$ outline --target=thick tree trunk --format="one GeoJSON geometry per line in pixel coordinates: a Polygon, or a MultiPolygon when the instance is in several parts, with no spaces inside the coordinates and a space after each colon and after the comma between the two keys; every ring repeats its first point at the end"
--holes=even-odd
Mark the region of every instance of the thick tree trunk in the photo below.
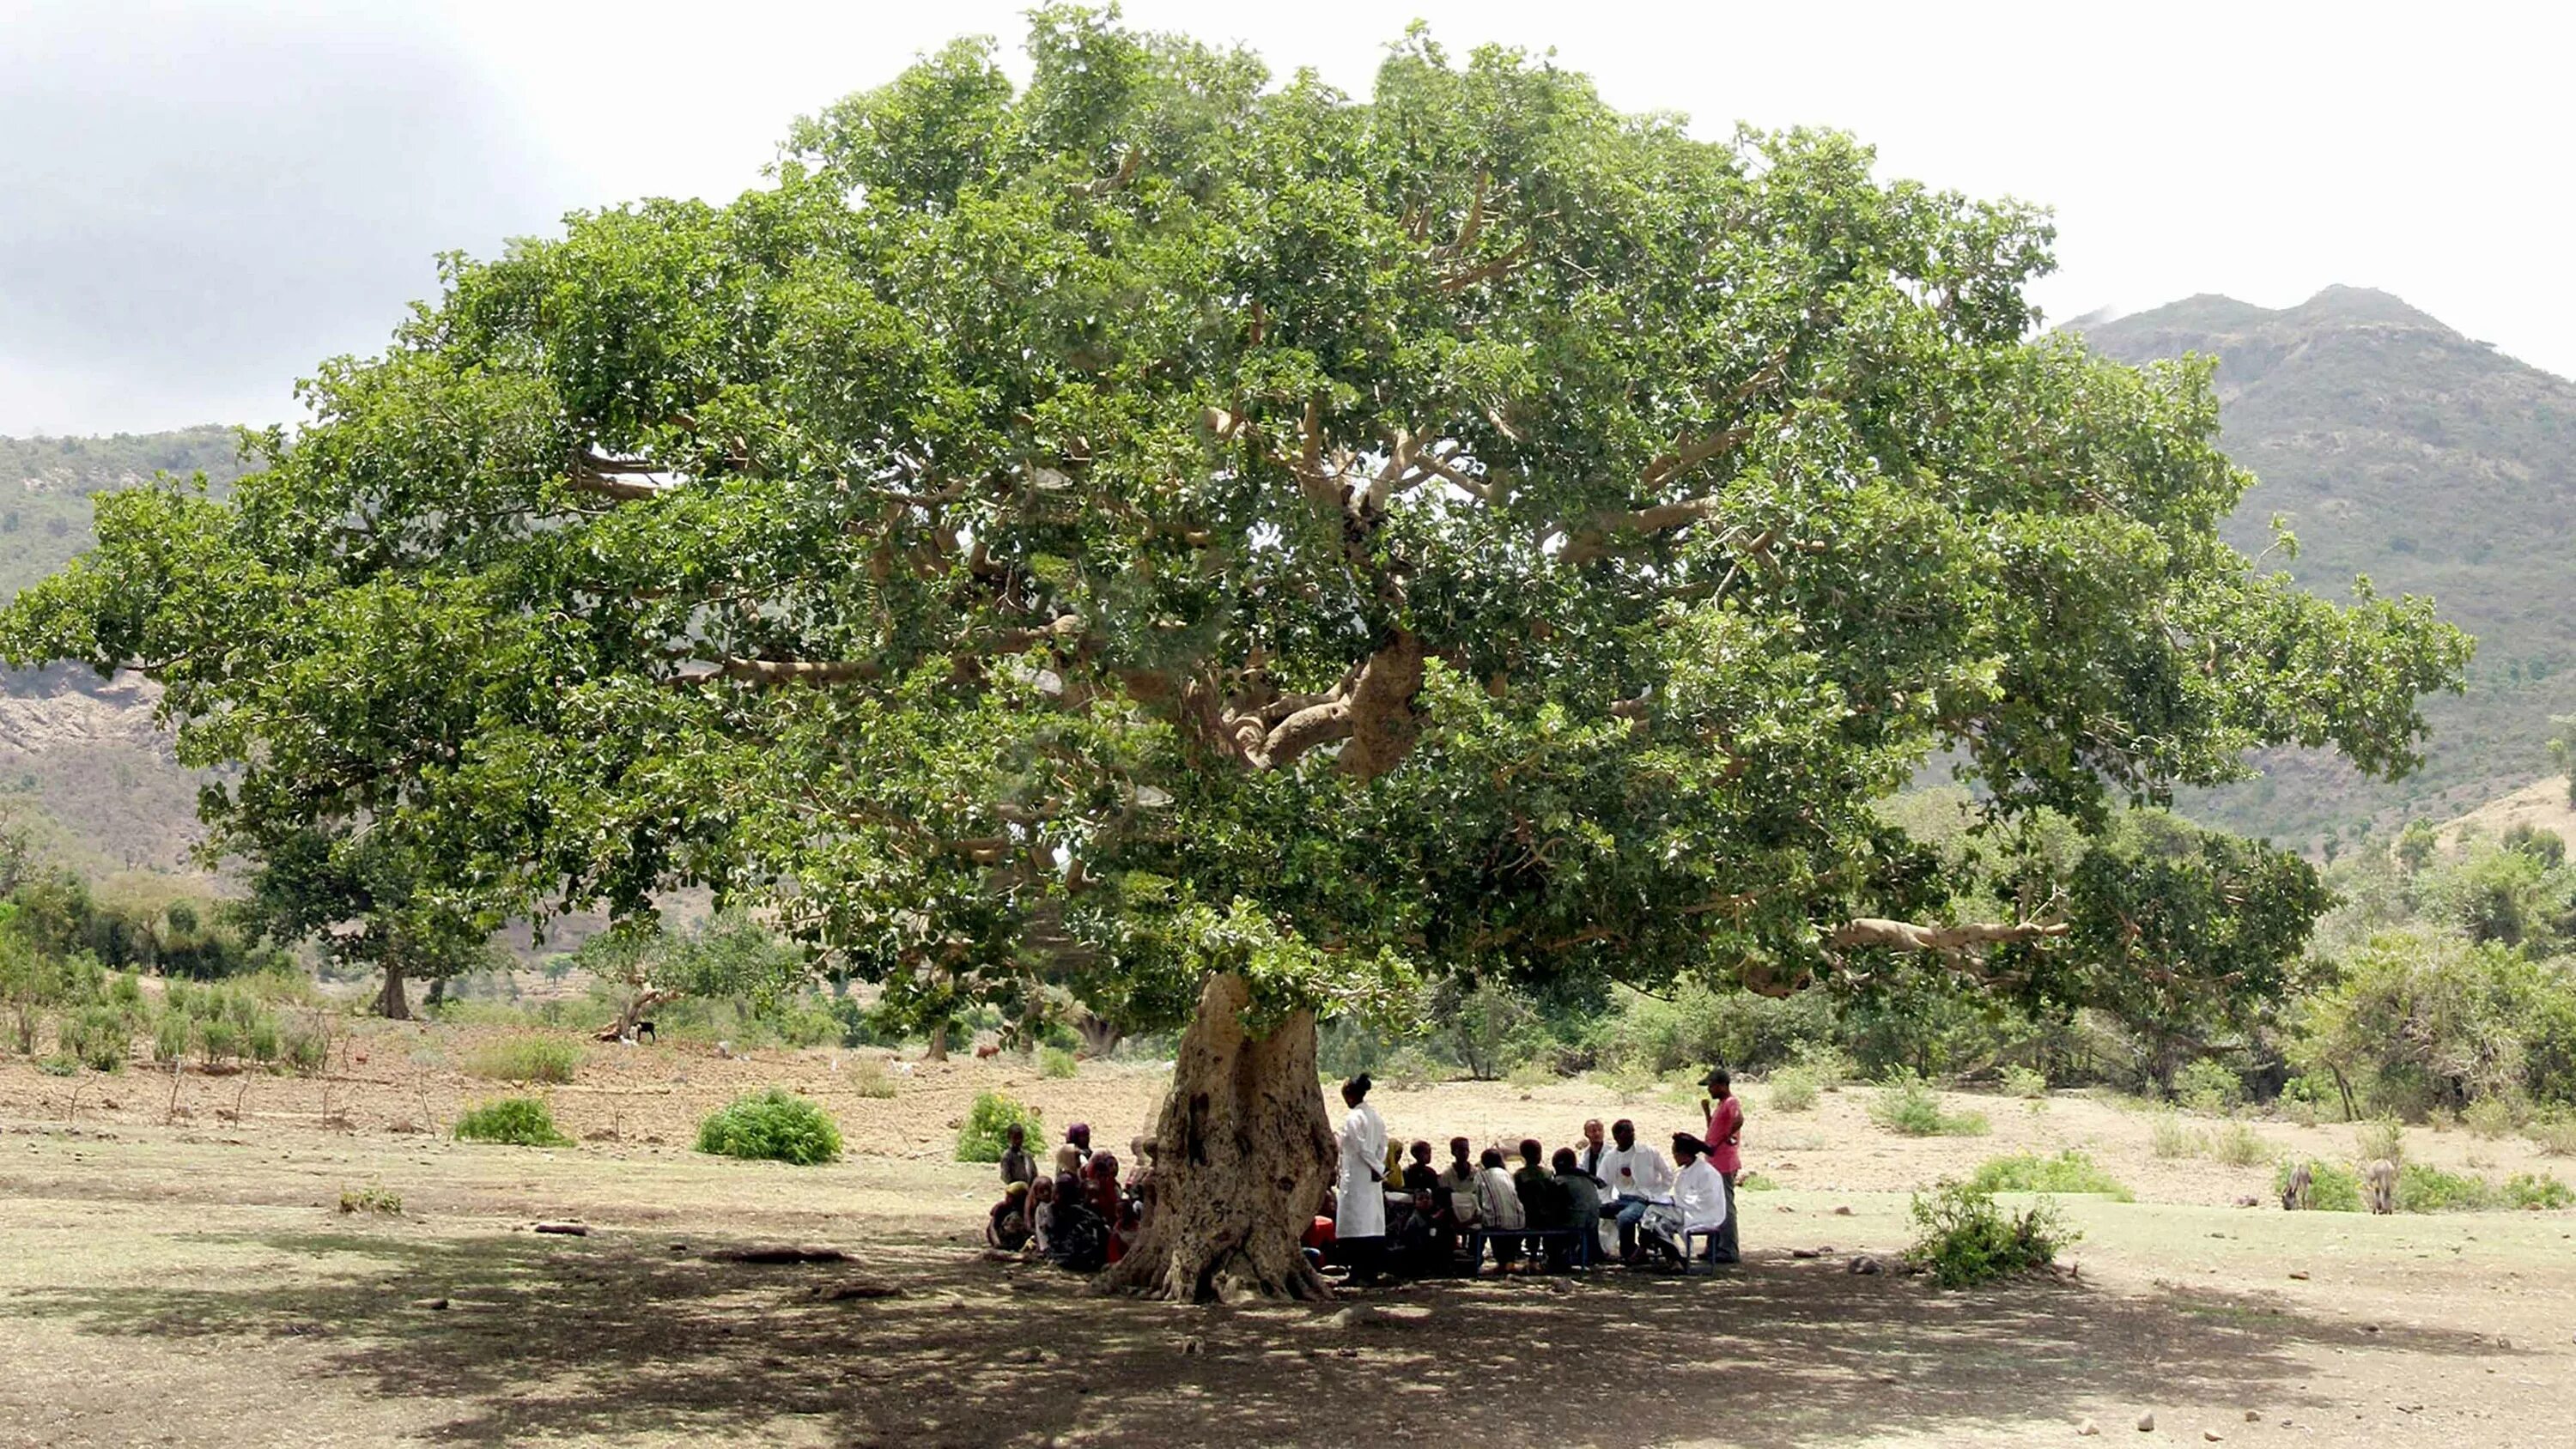
{"type": "Polygon", "coordinates": [[[380,1014],[390,1020],[411,1020],[411,1014],[405,989],[403,972],[397,964],[387,963],[384,972],[384,980],[378,1003],[380,1014]]]}
{"type": "Polygon", "coordinates": [[[1082,1041],[1085,1053],[1095,1059],[1105,1059],[1111,1056],[1123,1039],[1123,1032],[1108,1020],[1086,1010],[1073,1021],[1074,1030],[1082,1041]]]}
{"type": "Polygon", "coordinates": [[[949,1040],[950,1030],[948,1024],[941,1023],[929,1028],[924,1060],[928,1062],[946,1062],[949,1058],[949,1040]]]}
{"type": "Polygon", "coordinates": [[[611,1022],[596,1035],[595,1040],[610,1042],[625,1040],[633,1035],[638,1024],[652,1007],[672,998],[672,993],[645,984],[611,1022]]]}
{"type": "Polygon", "coordinates": [[[1239,1301],[1268,1297],[1328,1299],[1332,1291],[1304,1256],[1299,1239],[1336,1166],[1336,1146],[1318,1082],[1315,1020],[1308,1010],[1294,1013],[1261,1038],[1250,1035],[1243,1020],[1251,995],[1243,977],[1223,974],[1209,980],[1178,1050],[1172,1091],[1156,1127],[1155,1205],[1137,1244],[1099,1280],[1101,1288],[1178,1301],[1239,1301]]]}

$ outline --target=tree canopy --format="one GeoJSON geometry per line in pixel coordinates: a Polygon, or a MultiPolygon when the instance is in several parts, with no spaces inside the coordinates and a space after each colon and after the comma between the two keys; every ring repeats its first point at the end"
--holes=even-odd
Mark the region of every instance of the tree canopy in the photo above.
{"type": "Polygon", "coordinates": [[[1131,1026],[1181,1018],[1210,970],[1242,975],[1256,1012],[1365,1010],[1437,975],[1869,984],[1909,957],[1999,988],[2074,998],[2150,951],[2177,972],[2227,969],[2165,951],[2214,897],[2126,926],[2102,902],[2203,861],[2270,880],[2268,866],[2201,849],[2102,854],[2093,878],[2034,872],[2005,920],[1970,919],[1936,855],[1872,807],[1942,758],[1975,787],[2001,838],[2040,812],[2099,831],[2117,805],[2235,777],[2250,746],[2329,745],[2370,773],[2415,762],[2423,693],[2459,685],[2469,645],[2420,599],[2324,602],[2223,545],[2215,532],[2250,480],[2220,453],[2206,366],[2123,367],[2033,332],[2025,285],[2051,264],[2045,213],[1875,178],[1869,149],[1831,131],[1695,139],[1677,117],[1624,115],[1551,61],[1497,48],[1457,59],[1418,31],[1395,45],[1365,100],[1225,51],[1060,7],[1033,16],[1031,81],[1015,87],[987,41],[962,41],[796,127],[772,176],[728,205],[657,200],[568,217],[563,237],[460,258],[377,359],[330,361],[305,390],[313,418],[221,499],[172,483],[102,497],[95,550],[0,613],[0,655],[148,671],[190,764],[235,764],[203,797],[215,845],[250,856],[295,921],[354,911],[400,943],[499,917],[598,904],[625,916],[690,883],[757,910],[920,1022],[1055,983],[1131,1026]],[[2045,941],[2071,966],[1992,969],[2045,941]]]}

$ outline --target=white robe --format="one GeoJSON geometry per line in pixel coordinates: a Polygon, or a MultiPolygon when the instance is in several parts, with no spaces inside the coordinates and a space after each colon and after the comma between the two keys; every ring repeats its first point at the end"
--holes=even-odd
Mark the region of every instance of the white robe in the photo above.
{"type": "Polygon", "coordinates": [[[1386,1128],[1375,1108],[1364,1102],[1348,1111],[1338,1133],[1339,1155],[1335,1233],[1337,1239],[1382,1238],[1387,1232],[1383,1175],[1386,1156],[1386,1128]]]}

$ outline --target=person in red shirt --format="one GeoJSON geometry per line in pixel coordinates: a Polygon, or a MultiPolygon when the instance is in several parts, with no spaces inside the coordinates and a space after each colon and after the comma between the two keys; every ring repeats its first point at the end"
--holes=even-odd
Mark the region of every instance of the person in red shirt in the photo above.
{"type": "Polygon", "coordinates": [[[1710,1160],[1725,1184],[1727,1217],[1714,1246],[1714,1262],[1729,1263],[1739,1260],[1735,1187],[1740,1168],[1740,1135],[1743,1116],[1741,1101],[1732,1095],[1730,1074],[1721,1068],[1712,1070],[1703,1081],[1712,1097],[1704,1097],[1700,1105],[1707,1118],[1706,1136],[1710,1160]]]}

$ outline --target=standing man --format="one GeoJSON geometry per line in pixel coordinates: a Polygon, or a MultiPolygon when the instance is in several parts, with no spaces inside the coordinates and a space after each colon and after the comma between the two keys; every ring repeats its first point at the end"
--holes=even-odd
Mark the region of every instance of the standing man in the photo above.
{"type": "Polygon", "coordinates": [[[1387,1230],[1384,1169],[1387,1153],[1386,1129],[1376,1109],[1364,1101],[1373,1083],[1364,1072],[1348,1080],[1341,1089],[1347,1112],[1338,1132],[1339,1162],[1334,1229],[1336,1243],[1343,1257],[1351,1264],[1351,1281],[1365,1285],[1375,1281],[1384,1250],[1387,1230]]]}
{"type": "Polygon", "coordinates": [[[1604,1206],[1604,1215],[1616,1221],[1621,1261],[1632,1264],[1637,1260],[1637,1228],[1651,1207],[1670,1204],[1674,1176],[1672,1167],[1657,1148],[1637,1143],[1634,1122],[1623,1118],[1611,1126],[1613,1149],[1603,1155],[1599,1174],[1612,1201],[1604,1206]]]}
{"type": "Polygon", "coordinates": [[[1740,1170],[1740,1135],[1743,1113],[1741,1102],[1731,1094],[1731,1076],[1723,1068],[1713,1069],[1703,1081],[1713,1097],[1704,1097],[1700,1105],[1708,1123],[1705,1141],[1710,1163],[1724,1183],[1726,1215],[1724,1225],[1714,1245],[1713,1260],[1725,1264],[1739,1261],[1735,1187],[1740,1170]]]}
{"type": "Polygon", "coordinates": [[[1001,1179],[1006,1188],[1013,1183],[1027,1185],[1037,1180],[1037,1165],[1033,1155],[1026,1149],[1026,1129],[1016,1122],[1006,1127],[1006,1148],[999,1161],[1001,1179]]]}

